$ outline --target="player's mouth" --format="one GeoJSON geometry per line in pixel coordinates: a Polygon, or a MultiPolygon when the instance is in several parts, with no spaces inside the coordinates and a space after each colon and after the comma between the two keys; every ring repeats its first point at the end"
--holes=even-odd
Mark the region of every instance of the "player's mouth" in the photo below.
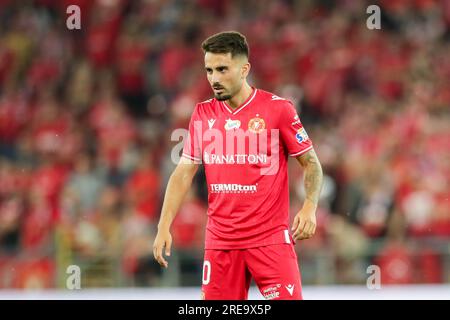
{"type": "Polygon", "coordinates": [[[215,93],[219,93],[225,90],[224,89],[223,87],[213,87],[213,89],[215,93]]]}

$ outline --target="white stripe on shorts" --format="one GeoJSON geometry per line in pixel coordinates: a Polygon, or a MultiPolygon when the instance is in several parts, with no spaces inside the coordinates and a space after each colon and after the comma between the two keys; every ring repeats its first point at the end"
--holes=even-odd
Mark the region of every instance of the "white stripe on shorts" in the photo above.
{"type": "Polygon", "coordinates": [[[284,230],[285,240],[287,244],[288,244],[292,243],[290,241],[289,232],[288,230],[284,230]]]}

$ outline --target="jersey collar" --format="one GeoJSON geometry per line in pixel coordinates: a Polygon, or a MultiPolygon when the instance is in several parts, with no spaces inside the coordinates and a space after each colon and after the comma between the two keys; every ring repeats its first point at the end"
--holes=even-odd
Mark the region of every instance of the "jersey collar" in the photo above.
{"type": "Polygon", "coordinates": [[[253,91],[252,93],[241,106],[233,110],[232,108],[228,106],[228,105],[225,101],[221,101],[222,105],[233,115],[235,115],[251,103],[251,101],[255,98],[257,91],[257,89],[253,87],[252,86],[253,91]]]}

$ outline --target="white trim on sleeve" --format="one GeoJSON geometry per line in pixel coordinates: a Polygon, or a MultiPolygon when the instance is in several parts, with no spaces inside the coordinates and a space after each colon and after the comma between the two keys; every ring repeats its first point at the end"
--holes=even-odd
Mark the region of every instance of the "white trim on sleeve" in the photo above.
{"type": "Polygon", "coordinates": [[[307,148],[303,150],[296,153],[290,154],[288,155],[291,156],[297,156],[301,155],[305,153],[313,148],[312,144],[311,146],[310,146],[307,148]]]}
{"type": "Polygon", "coordinates": [[[191,156],[185,153],[182,153],[182,157],[183,156],[189,159],[190,160],[196,161],[200,162],[201,160],[201,159],[194,157],[191,156]]]}

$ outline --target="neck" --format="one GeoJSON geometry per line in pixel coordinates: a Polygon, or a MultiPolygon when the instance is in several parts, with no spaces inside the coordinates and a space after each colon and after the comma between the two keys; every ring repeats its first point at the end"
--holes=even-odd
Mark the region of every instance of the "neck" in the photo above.
{"type": "Polygon", "coordinates": [[[234,109],[238,108],[241,105],[247,100],[252,93],[253,90],[250,85],[246,82],[245,81],[239,92],[230,99],[226,101],[230,107],[234,109]]]}

